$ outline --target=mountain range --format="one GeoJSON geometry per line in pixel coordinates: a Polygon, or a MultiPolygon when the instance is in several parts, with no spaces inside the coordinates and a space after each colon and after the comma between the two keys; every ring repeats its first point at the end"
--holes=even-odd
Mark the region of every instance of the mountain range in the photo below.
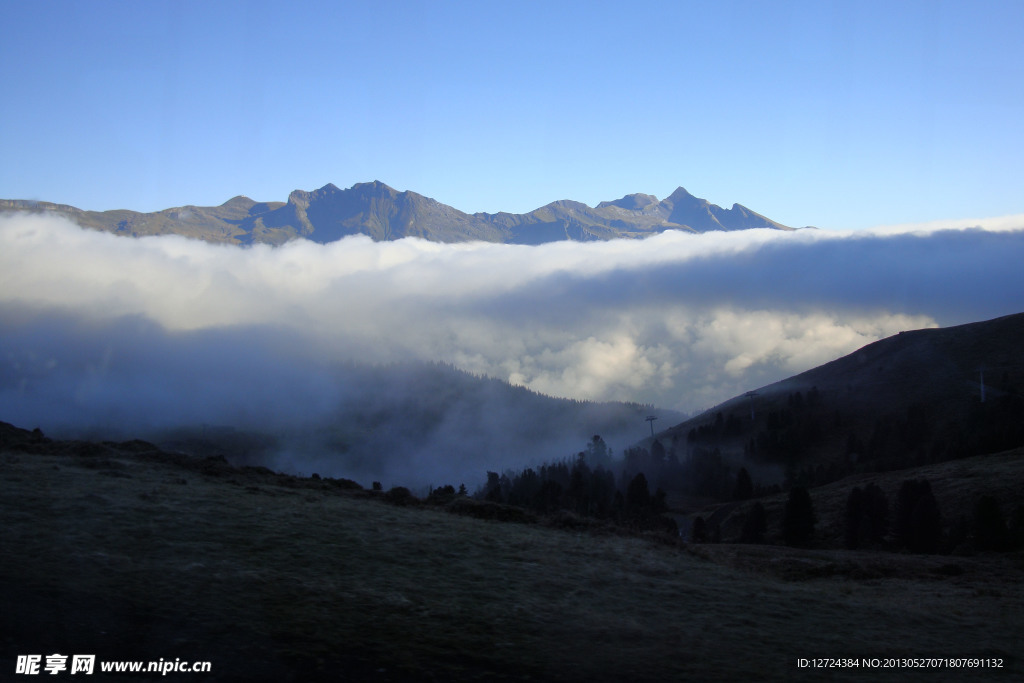
{"type": "Polygon", "coordinates": [[[181,206],[147,214],[128,210],[88,211],[67,205],[31,200],[0,200],[0,211],[57,213],[82,226],[126,236],[175,234],[216,243],[253,244],[281,244],[300,237],[323,244],[361,233],[381,242],[412,236],[439,242],[480,241],[532,245],[563,240],[586,241],[643,237],[669,230],[700,232],[761,228],[793,230],[739,204],[727,210],[694,196],[681,187],[663,200],[648,194],[629,194],[617,200],[602,202],[595,207],[571,200],[559,200],[525,214],[497,213],[468,214],[417,193],[397,190],[377,181],[340,189],[331,183],[313,191],[294,190],[285,202],[259,202],[240,195],[216,207],[181,206]]]}

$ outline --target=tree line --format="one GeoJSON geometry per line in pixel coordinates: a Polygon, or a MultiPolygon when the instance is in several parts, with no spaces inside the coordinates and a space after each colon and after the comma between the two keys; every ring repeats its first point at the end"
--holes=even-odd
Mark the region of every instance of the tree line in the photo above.
{"type": "MultiPolygon", "coordinates": [[[[743,444],[744,456],[748,461],[782,465],[785,471],[784,488],[816,486],[836,481],[852,474],[891,471],[1002,451],[1024,445],[1024,398],[1006,373],[994,386],[987,402],[974,401],[953,417],[941,412],[936,406],[921,402],[879,415],[866,424],[857,423],[837,407],[830,407],[815,386],[805,393],[798,391],[788,394],[785,402],[764,413],[756,423],[743,417],[744,412],[717,413],[705,423],[692,427],[686,435],[684,444],[678,436],[673,438],[668,458],[677,462],[690,458],[712,459],[720,442],[740,439],[743,444]],[[835,444],[836,435],[843,435],[837,445],[842,456],[826,463],[814,462],[811,456],[828,442],[835,444]]],[[[706,493],[727,499],[728,491],[705,471],[700,485],[706,493]]]]}
{"type": "Polygon", "coordinates": [[[586,451],[579,452],[575,457],[561,461],[504,473],[488,472],[486,484],[475,496],[488,501],[521,507],[545,515],[563,512],[618,523],[645,530],[675,531],[675,521],[661,515],[668,510],[665,489],[656,487],[652,494],[647,475],[642,471],[630,472],[627,467],[617,478],[612,468],[612,453],[602,438],[596,434],[587,445],[586,451]]]}
{"type": "MultiPolygon", "coordinates": [[[[893,507],[882,489],[875,483],[852,488],[846,499],[843,517],[843,544],[848,549],[907,551],[915,553],[1000,552],[1024,549],[1024,504],[1018,504],[1007,516],[994,496],[983,494],[975,499],[971,513],[946,524],[928,479],[908,479],[901,483],[893,507]]],[[[797,547],[808,547],[814,544],[818,518],[808,488],[796,485],[789,492],[778,526],[784,544],[797,547]]],[[[739,539],[740,543],[763,543],[770,521],[764,505],[757,500],[743,518],[739,539]]],[[[691,540],[695,542],[713,542],[721,538],[719,529],[709,529],[704,519],[698,516],[692,527],[691,540]]]]}

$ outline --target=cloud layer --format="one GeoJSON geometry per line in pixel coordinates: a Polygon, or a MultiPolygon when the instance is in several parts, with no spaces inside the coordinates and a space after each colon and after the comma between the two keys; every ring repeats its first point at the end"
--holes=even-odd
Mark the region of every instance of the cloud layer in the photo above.
{"type": "Polygon", "coordinates": [[[698,409],[828,361],[900,330],[981,320],[1024,310],[1024,230],[1021,216],[985,227],[907,226],[852,233],[751,231],[697,235],[667,233],[641,241],[548,244],[536,247],[483,244],[444,245],[411,239],[379,244],[358,236],[323,246],[301,240],[279,247],[236,248],[169,237],[129,239],[86,230],[51,216],[7,216],[0,221],[0,419],[43,425],[76,415],[95,420],[96,405],[157,424],[163,415],[179,420],[226,421],[273,415],[275,420],[294,423],[328,413],[343,391],[327,370],[345,362],[440,361],[552,395],[584,399],[636,401],[684,410],[698,409]],[[208,387],[195,399],[195,384],[208,387]]]}

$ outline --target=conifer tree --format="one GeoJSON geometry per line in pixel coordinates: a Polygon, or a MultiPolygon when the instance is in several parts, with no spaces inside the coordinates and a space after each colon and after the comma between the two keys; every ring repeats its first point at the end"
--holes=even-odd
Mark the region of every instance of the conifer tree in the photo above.
{"type": "Polygon", "coordinates": [[[990,495],[984,495],[977,501],[974,511],[974,531],[975,547],[981,551],[1001,551],[1006,549],[1008,535],[1005,520],[997,500],[990,495]]]}
{"type": "Polygon", "coordinates": [[[762,543],[767,529],[767,518],[765,508],[759,500],[753,506],[744,521],[741,533],[741,542],[746,543],[762,543]]]}
{"type": "Polygon", "coordinates": [[[747,500],[753,497],[753,482],[748,472],[745,467],[741,467],[737,474],[737,478],[733,494],[733,499],[738,501],[747,500]]]}
{"type": "Polygon", "coordinates": [[[625,501],[627,513],[633,515],[639,516],[650,510],[651,502],[647,479],[642,471],[633,477],[628,486],[625,501]]]}
{"type": "Polygon", "coordinates": [[[690,540],[694,543],[706,543],[708,539],[707,534],[707,524],[702,516],[699,516],[694,519],[691,529],[690,540]]]}
{"type": "Polygon", "coordinates": [[[899,544],[914,552],[925,553],[933,553],[938,551],[942,541],[942,525],[940,512],[928,481],[923,480],[906,480],[902,483],[898,496],[896,510],[896,537],[899,544]]]}
{"type": "Polygon", "coordinates": [[[861,522],[863,517],[864,499],[863,490],[859,487],[855,487],[851,490],[847,499],[844,523],[844,534],[845,544],[848,549],[856,549],[860,547],[861,522]]]}
{"type": "Polygon", "coordinates": [[[787,545],[802,547],[809,545],[814,532],[815,518],[811,498],[806,488],[798,486],[791,489],[785,508],[782,526],[784,540],[787,545]]]}

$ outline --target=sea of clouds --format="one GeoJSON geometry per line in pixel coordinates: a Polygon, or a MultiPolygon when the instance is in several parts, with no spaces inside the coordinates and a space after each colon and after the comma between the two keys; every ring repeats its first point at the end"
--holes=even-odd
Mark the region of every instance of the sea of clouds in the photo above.
{"type": "Polygon", "coordinates": [[[329,369],[339,363],[386,363],[411,360],[442,361],[554,396],[643,402],[686,411],[700,409],[826,362],[901,330],[960,324],[1024,311],[1024,216],[845,232],[819,230],[719,232],[698,235],[670,232],[640,240],[519,246],[483,243],[441,244],[415,239],[378,243],[361,236],[325,245],[299,240],[279,247],[215,245],[174,236],[126,238],[84,229],[50,214],[0,216],[0,420],[57,431],[103,424],[164,426],[185,423],[291,425],[328,416],[345,390],[332,380],[329,369]]]}

